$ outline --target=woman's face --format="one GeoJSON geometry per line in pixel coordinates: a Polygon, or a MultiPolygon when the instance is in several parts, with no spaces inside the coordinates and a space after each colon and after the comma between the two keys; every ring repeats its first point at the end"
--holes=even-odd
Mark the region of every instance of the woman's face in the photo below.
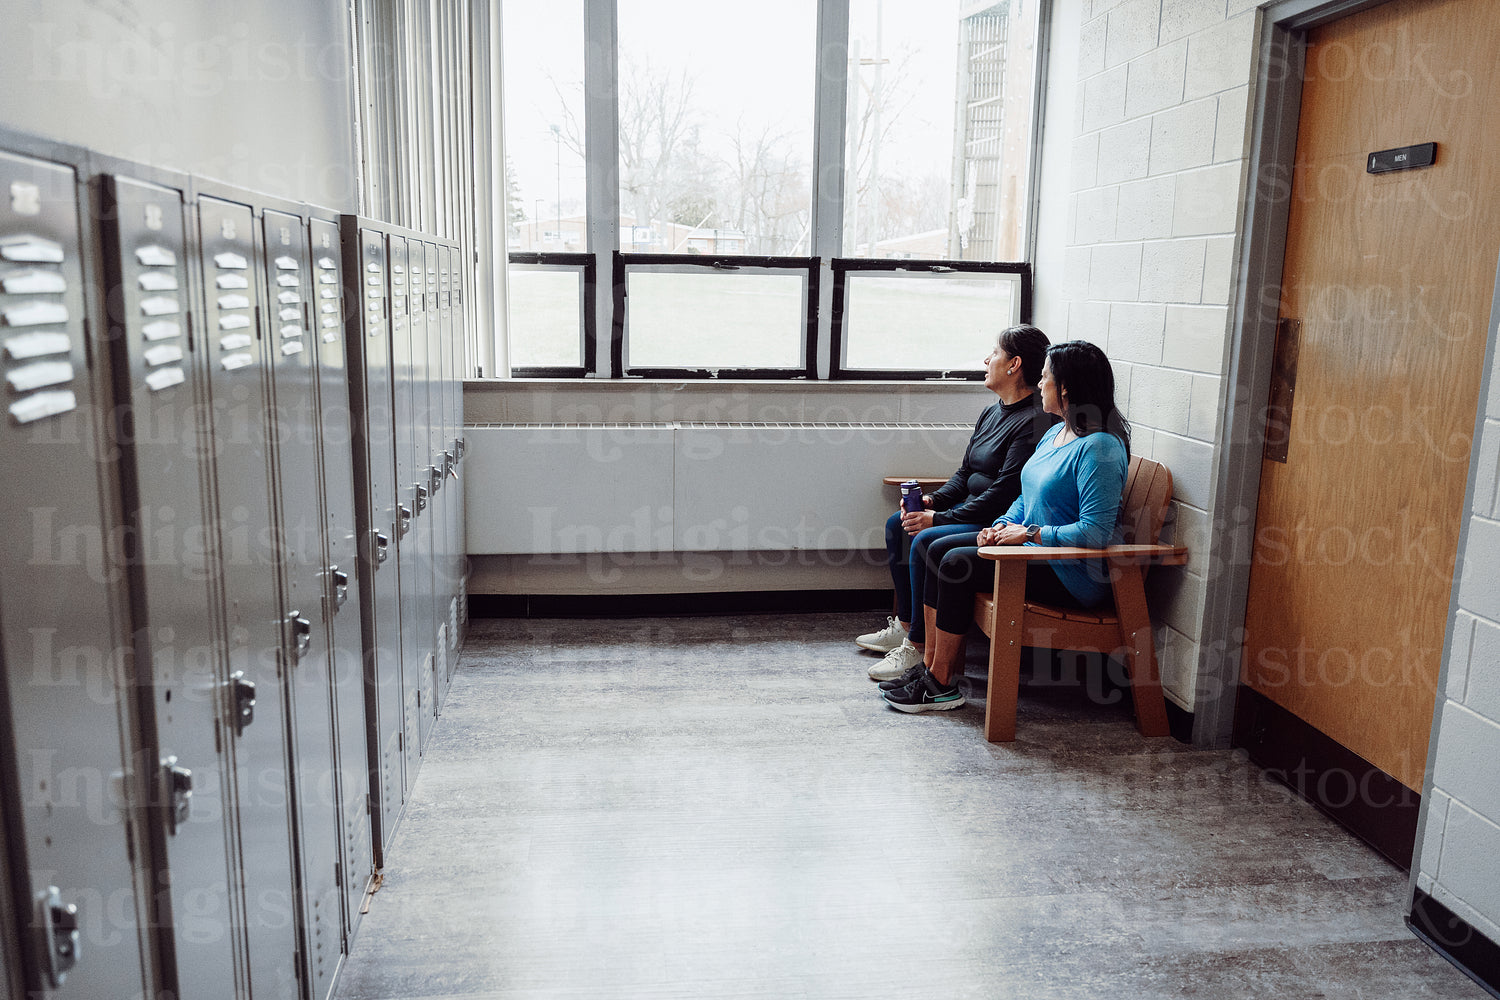
{"type": "Polygon", "coordinates": [[[986,372],[984,383],[987,388],[992,391],[998,391],[1006,382],[1010,375],[1009,368],[1019,368],[1020,362],[1007,353],[1002,347],[997,344],[985,359],[984,364],[986,372]]]}
{"type": "Polygon", "coordinates": [[[1044,365],[1038,387],[1045,412],[1059,416],[1065,416],[1065,406],[1062,392],[1054,379],[1049,359],[1044,365]]]}

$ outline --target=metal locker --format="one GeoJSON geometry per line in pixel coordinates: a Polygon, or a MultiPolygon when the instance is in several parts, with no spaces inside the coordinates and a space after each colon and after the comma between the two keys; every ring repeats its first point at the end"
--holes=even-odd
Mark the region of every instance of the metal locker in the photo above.
{"type": "Polygon", "coordinates": [[[192,334],[184,209],[179,191],[125,177],[107,176],[101,179],[103,260],[116,410],[113,444],[119,448],[135,670],[144,752],[140,767],[150,772],[152,819],[147,831],[157,869],[154,920],[171,931],[163,943],[164,989],[182,998],[219,998],[230,983],[246,989],[233,819],[224,730],[233,718],[233,698],[215,645],[217,604],[211,524],[206,513],[207,465],[199,461],[206,443],[197,417],[202,403],[200,349],[192,334]]]}
{"type": "Polygon", "coordinates": [[[450,685],[457,665],[458,631],[456,554],[462,488],[458,480],[456,451],[454,443],[457,433],[453,420],[453,401],[458,391],[453,349],[458,337],[452,272],[457,249],[444,245],[439,252],[439,296],[440,318],[438,393],[440,421],[440,459],[445,485],[442,495],[444,512],[442,541],[439,547],[439,611],[444,623],[446,675],[444,685],[450,685]]]}
{"type": "MultiPolygon", "coordinates": [[[[337,222],[313,217],[309,222],[313,284],[317,294],[312,300],[320,401],[327,590],[325,600],[329,621],[334,708],[337,796],[339,811],[344,943],[345,952],[359,918],[360,907],[374,870],[371,840],[369,762],[366,749],[365,696],[359,593],[360,581],[359,536],[356,524],[352,427],[343,302],[344,281],[341,234],[337,222]]],[[[365,288],[384,289],[384,272],[364,270],[365,288]]]]}
{"type": "Polygon", "coordinates": [[[456,391],[452,404],[453,408],[452,425],[454,432],[453,449],[456,459],[459,481],[454,484],[458,511],[455,526],[455,570],[458,629],[455,648],[462,643],[468,628],[467,584],[468,567],[466,541],[466,489],[463,481],[465,468],[464,459],[466,444],[464,433],[463,380],[467,371],[467,348],[471,331],[469,325],[469,311],[465,281],[466,268],[461,256],[455,256],[458,263],[453,273],[457,335],[453,346],[455,387],[456,391]]]}
{"type": "Polygon", "coordinates": [[[267,334],[271,359],[281,553],[282,605],[297,855],[303,964],[310,998],[320,1000],[330,991],[342,955],[339,831],[327,601],[327,575],[320,482],[318,389],[310,305],[316,298],[309,268],[305,225],[300,217],[268,209],[262,212],[262,275],[270,317],[267,334]]]}
{"type": "Polygon", "coordinates": [[[415,322],[412,307],[410,245],[405,237],[392,234],[388,239],[390,262],[393,414],[396,482],[399,521],[396,539],[401,649],[403,778],[408,797],[420,762],[423,706],[421,678],[422,650],[416,619],[417,526],[420,506],[425,506],[425,491],[419,491],[415,478],[415,436],[413,379],[411,347],[415,322]]]}
{"type": "Polygon", "coordinates": [[[273,496],[274,451],[271,440],[270,369],[258,295],[254,216],[247,203],[200,195],[197,204],[203,352],[207,355],[206,383],[220,556],[226,669],[236,709],[224,734],[232,749],[237,828],[244,889],[248,976],[254,997],[297,998],[295,899],[286,742],[286,707],[282,685],[282,635],[273,496]]]}
{"type": "Polygon", "coordinates": [[[440,400],[441,314],[439,303],[439,246],[429,241],[425,244],[426,266],[425,272],[427,315],[425,350],[420,393],[425,392],[425,403],[422,412],[421,428],[425,434],[424,453],[430,496],[426,574],[422,578],[426,588],[425,601],[432,652],[432,714],[435,719],[445,697],[447,688],[447,666],[446,617],[442,610],[441,587],[441,545],[447,521],[443,495],[444,478],[440,457],[443,442],[442,419],[440,400]]]}
{"type": "Polygon", "coordinates": [[[0,982],[11,988],[24,977],[26,994],[73,999],[148,993],[144,901],[129,845],[138,834],[145,781],[126,766],[133,730],[125,651],[128,645],[127,607],[105,541],[118,535],[113,491],[99,476],[108,469],[96,422],[108,409],[105,387],[94,383],[86,346],[83,252],[76,180],[73,169],[0,153],[0,356],[6,412],[0,422],[0,498],[9,528],[0,535],[0,811],[6,829],[0,839],[0,865],[11,859],[0,900],[13,966],[7,969],[0,950],[0,982]]]}
{"type": "Polygon", "coordinates": [[[359,591],[362,650],[365,684],[366,743],[370,772],[372,841],[375,865],[381,867],[404,800],[399,582],[395,555],[399,516],[395,472],[395,445],[391,389],[391,344],[389,322],[390,265],[382,233],[346,216],[342,227],[348,329],[346,335],[353,442],[356,529],[359,540],[359,591]],[[369,282],[370,275],[381,279],[377,285],[369,282]]]}
{"type": "Polygon", "coordinates": [[[432,591],[431,555],[433,530],[432,481],[429,462],[430,444],[427,428],[427,394],[428,316],[426,286],[427,255],[425,242],[408,238],[409,362],[405,391],[410,401],[411,487],[414,492],[416,518],[407,540],[412,550],[412,569],[402,566],[403,636],[409,629],[412,636],[418,695],[417,734],[419,752],[424,751],[436,712],[434,626],[431,595],[432,591]]]}

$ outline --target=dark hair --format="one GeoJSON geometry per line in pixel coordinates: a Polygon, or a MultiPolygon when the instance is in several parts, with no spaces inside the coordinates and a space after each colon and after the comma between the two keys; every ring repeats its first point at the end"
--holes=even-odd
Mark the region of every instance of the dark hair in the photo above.
{"type": "Polygon", "coordinates": [[[1029,324],[1018,324],[1006,328],[999,334],[998,345],[1009,355],[1021,360],[1023,381],[1033,389],[1039,382],[1050,342],[1045,333],[1036,326],[1029,324]]]}
{"type": "Polygon", "coordinates": [[[1092,343],[1079,340],[1052,345],[1047,351],[1046,358],[1059,394],[1065,396],[1066,418],[1072,430],[1080,437],[1101,430],[1114,434],[1125,446],[1128,454],[1130,446],[1130,428],[1114,401],[1115,382],[1111,364],[1102,350],[1092,343]]]}

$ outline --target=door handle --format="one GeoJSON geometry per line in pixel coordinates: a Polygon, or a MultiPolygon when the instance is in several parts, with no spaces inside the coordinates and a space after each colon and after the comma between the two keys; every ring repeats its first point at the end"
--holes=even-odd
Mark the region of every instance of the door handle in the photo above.
{"type": "Polygon", "coordinates": [[[410,523],[414,513],[403,505],[398,504],[398,538],[403,537],[410,531],[410,523]]]}
{"type": "Polygon", "coordinates": [[[429,495],[427,487],[417,483],[416,488],[416,499],[415,504],[417,515],[426,509],[429,495]]]}
{"type": "Polygon", "coordinates": [[[441,488],[443,484],[443,473],[434,465],[430,465],[428,469],[429,491],[434,496],[441,488]]]}
{"type": "Polygon", "coordinates": [[[63,985],[67,973],[76,966],[81,950],[81,929],[76,905],[63,903],[57,886],[50,886],[37,896],[37,926],[41,936],[42,970],[49,989],[58,989],[63,985]]]}
{"type": "Polygon", "coordinates": [[[236,736],[242,736],[244,731],[254,720],[254,711],[256,703],[256,683],[245,678],[243,671],[236,671],[230,677],[233,711],[233,723],[236,736]]]}
{"type": "Polygon", "coordinates": [[[293,643],[294,663],[300,660],[310,649],[312,634],[312,627],[309,620],[301,616],[300,611],[293,610],[288,616],[292,631],[293,643]]]}
{"type": "Polygon", "coordinates": [[[388,558],[389,539],[382,532],[375,532],[375,557],[374,561],[376,565],[383,564],[388,558]]]}
{"type": "Polygon", "coordinates": [[[349,573],[339,570],[336,564],[329,567],[329,576],[333,585],[334,609],[335,613],[342,608],[348,598],[349,582],[349,573]]]}
{"type": "Polygon", "coordinates": [[[446,474],[456,480],[458,477],[455,470],[456,460],[456,456],[454,452],[444,452],[446,474]]]}
{"type": "Polygon", "coordinates": [[[176,756],[169,756],[161,761],[164,798],[167,809],[168,831],[169,835],[175,835],[182,825],[190,818],[193,789],[193,775],[191,770],[178,765],[176,756]]]}

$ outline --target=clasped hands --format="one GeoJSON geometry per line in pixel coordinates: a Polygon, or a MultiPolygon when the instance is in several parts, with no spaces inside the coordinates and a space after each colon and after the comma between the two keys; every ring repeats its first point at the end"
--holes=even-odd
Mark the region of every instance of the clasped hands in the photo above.
{"type": "Polygon", "coordinates": [[[976,542],[980,546],[1011,545],[1019,545],[1025,543],[1027,533],[1024,525],[1014,524],[1002,524],[981,529],[976,542]]]}

